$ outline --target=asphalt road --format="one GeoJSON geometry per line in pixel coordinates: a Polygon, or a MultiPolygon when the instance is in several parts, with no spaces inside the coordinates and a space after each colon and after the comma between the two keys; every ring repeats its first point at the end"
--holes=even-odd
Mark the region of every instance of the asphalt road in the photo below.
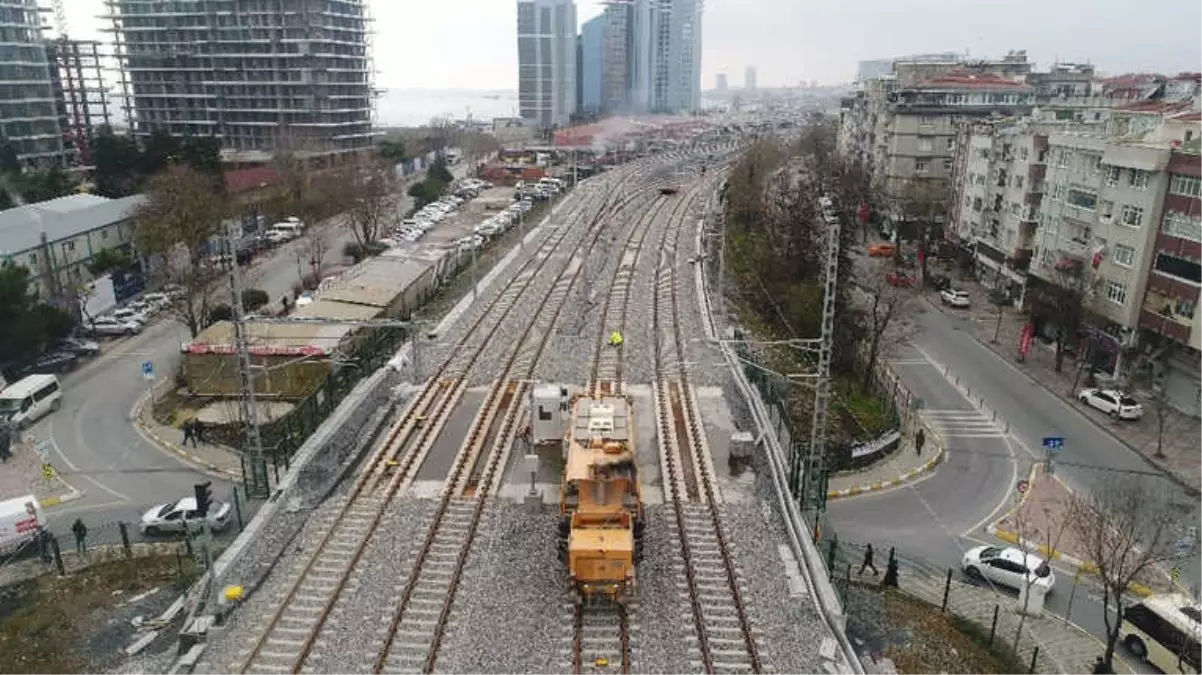
{"type": "MultiPolygon", "coordinates": [[[[872,542],[880,551],[896,545],[902,553],[944,567],[958,568],[964,551],[981,544],[1005,544],[989,536],[984,528],[1014,504],[1016,481],[1026,476],[1034,462],[1043,460],[1042,437],[1061,436],[1067,440],[1056,471],[1074,490],[1096,489],[1108,475],[1150,481],[1182,507],[1182,516],[1192,522],[1197,520],[1197,502],[1175,483],[1161,476],[1142,458],[972,338],[964,319],[932,308],[913,318],[920,328],[911,346],[892,356],[895,369],[914,394],[923,400],[923,416],[941,431],[948,448],[947,460],[931,475],[912,485],[829,503],[829,514],[842,540],[872,542]],[[973,400],[983,397],[987,408],[997,412],[997,419],[983,412],[948,380],[955,377],[972,392],[973,400]]],[[[1073,570],[1057,564],[1058,588],[1047,598],[1047,611],[1069,618],[1096,637],[1104,636],[1100,594],[1093,579],[1084,576],[1073,593],[1073,570]]],[[[1182,563],[1182,579],[1198,578],[1198,557],[1182,563]]]]}

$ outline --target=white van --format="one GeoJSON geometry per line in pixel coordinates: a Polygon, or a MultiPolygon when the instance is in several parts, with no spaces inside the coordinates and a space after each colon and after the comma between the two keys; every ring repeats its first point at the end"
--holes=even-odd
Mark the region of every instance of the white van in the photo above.
{"type": "Polygon", "coordinates": [[[60,384],[56,376],[48,374],[34,374],[25,378],[0,391],[0,420],[8,421],[20,428],[24,428],[49,412],[56,411],[62,406],[62,392],[60,384]]]}
{"type": "Polygon", "coordinates": [[[45,526],[46,521],[38,501],[34,495],[26,496],[0,501],[0,554],[6,555],[17,551],[24,545],[35,541],[39,531],[45,526]]]}
{"type": "Polygon", "coordinates": [[[276,223],[271,227],[271,231],[279,232],[291,239],[299,238],[305,229],[304,223],[297,218],[291,217],[284,221],[276,223]]]}

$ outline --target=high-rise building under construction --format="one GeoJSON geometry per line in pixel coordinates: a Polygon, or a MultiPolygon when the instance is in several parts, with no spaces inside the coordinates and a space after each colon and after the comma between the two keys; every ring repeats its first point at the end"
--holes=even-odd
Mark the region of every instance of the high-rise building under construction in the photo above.
{"type": "Polygon", "coordinates": [[[159,129],[174,134],[217,135],[225,151],[272,151],[284,144],[301,151],[330,152],[353,150],[371,145],[373,92],[367,0],[193,0],[106,0],[116,56],[121,64],[121,85],[132,129],[140,136],[159,129]]]}

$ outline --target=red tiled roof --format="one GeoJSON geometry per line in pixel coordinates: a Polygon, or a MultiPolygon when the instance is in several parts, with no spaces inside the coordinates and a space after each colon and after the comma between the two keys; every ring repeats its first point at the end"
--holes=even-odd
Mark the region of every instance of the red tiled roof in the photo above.
{"type": "Polygon", "coordinates": [[[1175,101],[1152,100],[1148,101],[1139,101],[1118,106],[1114,110],[1129,112],[1166,113],[1171,113],[1181,111],[1190,108],[1191,103],[1187,101],[1175,101]]]}
{"type": "Polygon", "coordinates": [[[958,88],[981,89],[1011,89],[1022,90],[1031,88],[1023,82],[996,75],[964,72],[953,72],[939,77],[921,82],[918,86],[924,88],[958,88]]]}
{"type": "Polygon", "coordinates": [[[1172,80],[1177,81],[1197,81],[1202,80],[1202,73],[1194,72],[1183,72],[1169,78],[1172,80]]]}
{"type": "Polygon", "coordinates": [[[269,185],[275,182],[277,175],[275,170],[269,167],[252,167],[228,171],[223,174],[227,193],[235,194],[256,188],[265,183],[269,185]]]}

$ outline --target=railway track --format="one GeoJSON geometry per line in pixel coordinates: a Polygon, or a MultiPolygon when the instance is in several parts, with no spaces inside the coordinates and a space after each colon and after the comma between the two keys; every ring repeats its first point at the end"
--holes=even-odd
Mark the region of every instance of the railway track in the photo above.
{"type": "MultiPolygon", "coordinates": [[[[494,300],[491,309],[481,314],[453,347],[451,353],[391,427],[381,448],[369,459],[329,527],[251,649],[240,670],[245,673],[300,672],[338,599],[344,591],[387,507],[403,485],[410,482],[464,390],[461,371],[450,370],[463,362],[462,350],[470,353],[466,360],[469,367],[489,343],[539,270],[575,227],[562,226],[546,238],[534,256],[527,259],[494,300]],[[485,318],[500,313],[500,318],[486,326],[485,318]],[[448,371],[460,377],[446,377],[448,371]],[[478,334],[484,338],[473,341],[478,334]]],[[[591,207],[600,205],[590,224],[590,231],[612,207],[602,196],[584,197],[575,214],[577,219],[591,207]]],[[[633,170],[620,182],[619,187],[639,175],[633,170]]]]}
{"type": "MultiPolygon", "coordinates": [[[[587,235],[564,264],[555,281],[538,303],[539,310],[517,339],[473,423],[441,493],[433,521],[416,556],[403,593],[394,610],[383,643],[371,665],[372,672],[433,672],[464,570],[487,504],[500,482],[524,406],[530,376],[583,268],[582,259],[590,255],[607,226],[607,211],[594,220],[587,235]],[[468,480],[483,455],[478,480],[468,480]]],[[[623,199],[612,211],[636,200],[641,192],[623,199]]]]}
{"type": "Polygon", "coordinates": [[[626,674],[632,673],[632,660],[629,637],[630,629],[630,615],[633,609],[633,601],[625,604],[613,603],[572,603],[573,640],[571,654],[571,671],[574,675],[612,673],[616,671],[626,674]]]}
{"type": "Polygon", "coordinates": [[[710,673],[763,672],[759,649],[746,609],[731,548],[723,526],[718,489],[695,394],[689,380],[685,335],[681,331],[677,248],[685,225],[686,212],[664,231],[656,273],[653,312],[657,382],[653,386],[664,484],[679,540],[685,587],[700,660],[692,665],[710,673]]]}

